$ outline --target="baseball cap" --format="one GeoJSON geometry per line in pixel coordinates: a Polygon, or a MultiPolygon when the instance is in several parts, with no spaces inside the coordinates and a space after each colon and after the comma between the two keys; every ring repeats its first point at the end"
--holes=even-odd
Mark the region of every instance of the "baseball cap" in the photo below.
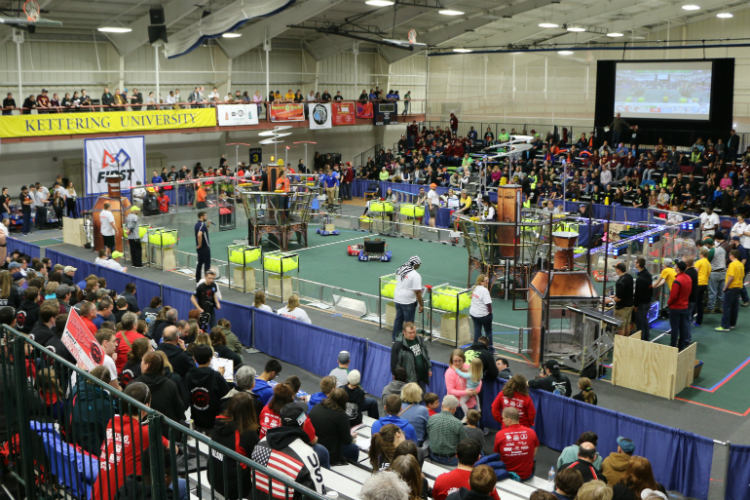
{"type": "Polygon", "coordinates": [[[740,237],[738,236],[733,236],[732,239],[734,241],[740,241],[740,237]]]}
{"type": "Polygon", "coordinates": [[[68,294],[73,292],[74,290],[73,288],[65,284],[62,284],[57,287],[55,294],[59,297],[63,297],[68,294]]]}
{"type": "Polygon", "coordinates": [[[708,245],[712,245],[714,244],[714,240],[711,238],[706,238],[703,242],[703,244],[708,245]]]}
{"type": "Polygon", "coordinates": [[[76,268],[72,266],[66,266],[63,270],[64,273],[73,272],[77,272],[77,268],[76,268]]]}
{"type": "Polygon", "coordinates": [[[555,360],[547,360],[544,366],[548,369],[554,372],[555,371],[559,371],[560,369],[559,363],[555,360]]]}
{"type": "Polygon", "coordinates": [[[48,92],[49,91],[45,88],[43,88],[42,91],[42,93],[48,92]]]}
{"type": "Polygon", "coordinates": [[[342,364],[348,363],[350,360],[350,353],[347,351],[341,351],[338,356],[338,362],[342,364]]]}
{"type": "Polygon", "coordinates": [[[349,383],[350,384],[354,386],[359,385],[361,378],[360,372],[357,370],[354,370],[350,371],[347,378],[349,383]]]}
{"type": "Polygon", "coordinates": [[[437,184],[433,183],[431,183],[430,186],[430,188],[436,188],[437,186],[437,184]]]}
{"type": "Polygon", "coordinates": [[[118,251],[114,251],[113,253],[112,251],[111,258],[113,259],[117,259],[123,257],[124,255],[122,252],[118,251]]]}
{"type": "Polygon", "coordinates": [[[20,263],[16,262],[11,262],[10,264],[9,262],[8,268],[9,270],[22,267],[20,263]]]}
{"type": "Polygon", "coordinates": [[[130,209],[131,212],[136,211],[140,211],[141,209],[137,206],[131,206],[130,209]]]}
{"type": "Polygon", "coordinates": [[[63,271],[65,266],[64,266],[61,264],[55,264],[53,267],[53,272],[58,271],[63,271]]]}
{"type": "Polygon", "coordinates": [[[668,497],[663,492],[647,488],[642,491],[641,496],[641,500],[647,500],[655,498],[660,498],[664,500],[668,500],[668,497]]]}
{"type": "Polygon", "coordinates": [[[625,453],[630,454],[634,453],[635,449],[634,443],[631,439],[623,437],[617,437],[617,443],[620,447],[625,453]]]}
{"type": "Polygon", "coordinates": [[[714,237],[715,240],[725,240],[725,237],[723,232],[721,231],[716,231],[714,237]]]}
{"type": "Polygon", "coordinates": [[[305,408],[299,403],[292,402],[287,404],[281,409],[280,414],[282,426],[298,427],[302,427],[307,417],[305,412],[305,408]]]}

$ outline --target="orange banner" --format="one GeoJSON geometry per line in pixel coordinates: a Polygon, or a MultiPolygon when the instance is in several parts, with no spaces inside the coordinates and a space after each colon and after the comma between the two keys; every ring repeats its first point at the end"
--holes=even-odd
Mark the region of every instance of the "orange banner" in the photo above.
{"type": "Polygon", "coordinates": [[[271,112],[271,122],[305,121],[304,110],[304,104],[285,103],[287,104],[270,104],[271,112]]]}

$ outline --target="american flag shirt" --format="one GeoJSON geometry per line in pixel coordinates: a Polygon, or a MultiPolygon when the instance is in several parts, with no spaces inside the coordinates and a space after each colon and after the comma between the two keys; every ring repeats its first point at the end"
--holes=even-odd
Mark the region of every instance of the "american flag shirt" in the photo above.
{"type": "MultiPolygon", "coordinates": [[[[265,438],[255,448],[252,455],[252,460],[263,466],[285,475],[294,480],[298,480],[301,471],[307,474],[307,470],[304,464],[300,459],[291,449],[287,448],[283,451],[272,449],[265,438]]],[[[259,472],[256,473],[256,485],[257,489],[267,494],[271,494],[272,498],[283,500],[290,500],[294,497],[295,490],[278,481],[274,481],[266,475],[259,472]]]]}

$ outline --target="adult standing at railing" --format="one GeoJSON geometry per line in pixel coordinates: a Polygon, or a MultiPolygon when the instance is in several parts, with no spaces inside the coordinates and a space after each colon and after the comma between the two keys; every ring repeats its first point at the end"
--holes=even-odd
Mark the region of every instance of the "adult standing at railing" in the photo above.
{"type": "Polygon", "coordinates": [[[621,118],[621,113],[617,113],[613,121],[609,126],[612,131],[612,144],[616,144],[619,143],[622,136],[625,131],[631,127],[628,122],[621,118]]]}
{"type": "Polygon", "coordinates": [[[11,115],[13,110],[16,108],[16,103],[13,98],[12,93],[8,92],[7,97],[3,101],[2,106],[3,108],[2,115],[11,115]]]}

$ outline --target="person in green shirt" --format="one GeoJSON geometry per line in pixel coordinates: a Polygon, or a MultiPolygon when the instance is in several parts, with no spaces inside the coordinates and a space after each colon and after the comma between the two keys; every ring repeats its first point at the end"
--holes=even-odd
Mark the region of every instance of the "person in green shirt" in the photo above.
{"type": "Polygon", "coordinates": [[[390,176],[385,166],[383,166],[379,176],[380,181],[388,181],[390,176]]]}
{"type": "Polygon", "coordinates": [[[462,422],[454,416],[459,404],[458,398],[452,395],[445,395],[442,401],[441,412],[429,418],[427,426],[430,443],[430,459],[440,464],[450,466],[454,466],[458,465],[458,460],[456,456],[456,450],[459,442],[468,438],[462,422]]]}
{"type": "Polygon", "coordinates": [[[508,142],[510,138],[509,134],[508,134],[504,128],[500,130],[502,131],[498,134],[498,141],[501,143],[508,142]]]}

